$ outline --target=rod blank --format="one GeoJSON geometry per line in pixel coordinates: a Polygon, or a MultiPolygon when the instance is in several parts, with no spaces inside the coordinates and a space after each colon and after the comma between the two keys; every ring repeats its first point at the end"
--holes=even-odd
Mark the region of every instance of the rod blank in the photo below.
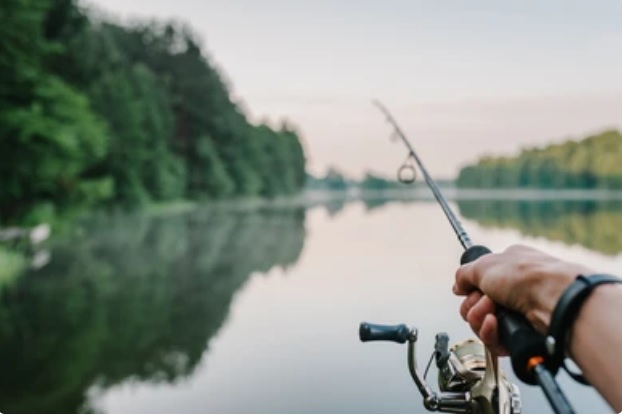
{"type": "Polygon", "coordinates": [[[464,249],[470,248],[473,244],[461,223],[452,210],[443,196],[435,181],[431,177],[409,141],[392,115],[384,105],[376,99],[372,102],[386,116],[387,120],[394,128],[396,136],[400,138],[408,148],[410,156],[414,159],[422,173],[426,182],[450,223],[464,249]]]}

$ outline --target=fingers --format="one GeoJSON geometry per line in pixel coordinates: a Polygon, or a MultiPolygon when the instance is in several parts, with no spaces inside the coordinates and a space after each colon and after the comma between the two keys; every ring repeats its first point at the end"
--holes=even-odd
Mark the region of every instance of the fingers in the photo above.
{"type": "Polygon", "coordinates": [[[455,283],[453,289],[454,294],[459,295],[467,295],[473,291],[477,289],[476,274],[474,268],[474,263],[470,263],[461,266],[458,269],[455,276],[455,283]]]}
{"type": "Polygon", "coordinates": [[[508,351],[504,346],[500,344],[498,336],[498,322],[497,317],[489,313],[484,319],[481,328],[479,332],[479,336],[482,341],[490,350],[494,354],[498,356],[505,356],[509,355],[508,351]]]}
{"type": "Polygon", "coordinates": [[[460,313],[463,319],[467,322],[467,316],[472,307],[480,300],[483,295],[480,291],[474,291],[467,295],[467,296],[462,303],[460,307],[460,313]]]}
{"type": "Polygon", "coordinates": [[[507,349],[499,343],[498,334],[498,322],[494,314],[496,309],[494,302],[489,297],[485,296],[479,291],[474,291],[467,296],[460,307],[460,312],[464,320],[468,322],[472,330],[491,351],[494,354],[498,356],[508,356],[507,349]]]}
{"type": "Polygon", "coordinates": [[[480,329],[479,334],[480,339],[488,346],[495,346],[498,342],[497,334],[498,326],[497,320],[494,315],[490,314],[485,317],[480,329]]]}
{"type": "Polygon", "coordinates": [[[456,272],[453,290],[454,294],[466,297],[460,307],[460,313],[463,319],[468,322],[472,330],[493,353],[499,356],[504,356],[508,355],[507,349],[499,344],[498,331],[498,322],[494,314],[496,310],[495,304],[491,298],[495,298],[503,303],[504,290],[508,290],[508,284],[503,284],[503,278],[508,275],[508,254],[515,255],[527,255],[528,248],[518,245],[508,248],[505,253],[485,255],[473,262],[461,266],[456,272]]]}
{"type": "Polygon", "coordinates": [[[490,298],[486,296],[482,296],[477,303],[473,305],[470,309],[467,314],[466,319],[469,324],[474,332],[479,335],[483,323],[486,316],[490,314],[494,314],[495,310],[495,305],[490,298]]]}

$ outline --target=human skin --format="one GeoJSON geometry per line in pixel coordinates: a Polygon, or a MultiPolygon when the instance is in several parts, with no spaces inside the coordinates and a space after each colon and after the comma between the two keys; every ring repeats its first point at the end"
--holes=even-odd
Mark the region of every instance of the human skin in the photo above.
{"type": "MultiPolygon", "coordinates": [[[[564,290],[580,275],[592,275],[595,271],[583,265],[562,260],[524,245],[515,245],[501,253],[489,254],[458,268],[453,289],[454,293],[465,298],[460,308],[461,315],[490,350],[501,356],[507,355],[507,350],[498,342],[497,320],[495,316],[495,303],[523,314],[536,330],[543,334],[547,332],[553,311],[564,290]]],[[[622,284],[607,284],[598,286],[583,305],[571,329],[569,354],[590,382],[617,412],[622,411],[622,334],[616,316],[622,315],[622,284]]]]}

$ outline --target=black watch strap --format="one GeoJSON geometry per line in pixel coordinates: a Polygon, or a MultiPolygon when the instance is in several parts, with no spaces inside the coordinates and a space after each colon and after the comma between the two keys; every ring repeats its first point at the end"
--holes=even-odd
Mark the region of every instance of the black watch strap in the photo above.
{"type": "Polygon", "coordinates": [[[564,367],[571,377],[580,382],[585,384],[589,384],[582,375],[569,372],[565,364],[568,334],[578,315],[582,305],[596,287],[603,284],[622,283],[622,280],[613,276],[601,274],[587,276],[579,275],[573,283],[564,291],[557,304],[553,312],[546,341],[547,350],[549,354],[549,358],[547,364],[551,370],[557,371],[560,367],[564,367]]]}

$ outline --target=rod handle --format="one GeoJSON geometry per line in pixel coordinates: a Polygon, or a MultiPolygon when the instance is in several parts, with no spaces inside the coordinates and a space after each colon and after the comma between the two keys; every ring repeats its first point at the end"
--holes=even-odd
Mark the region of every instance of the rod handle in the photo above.
{"type": "MultiPolygon", "coordinates": [[[[520,380],[528,384],[533,385],[537,384],[533,371],[533,366],[529,361],[535,357],[542,357],[546,356],[546,350],[544,337],[536,331],[524,316],[514,311],[509,310],[504,307],[497,305],[497,310],[496,315],[498,322],[499,338],[501,343],[508,349],[515,374],[520,380]]],[[[476,260],[482,256],[491,253],[489,249],[483,246],[476,245],[469,248],[461,255],[461,264],[465,264],[476,260]]]]}
{"type": "Polygon", "coordinates": [[[484,246],[478,245],[474,245],[465,250],[462,255],[460,259],[461,266],[474,261],[487,254],[493,253],[491,250],[484,246]]]}

